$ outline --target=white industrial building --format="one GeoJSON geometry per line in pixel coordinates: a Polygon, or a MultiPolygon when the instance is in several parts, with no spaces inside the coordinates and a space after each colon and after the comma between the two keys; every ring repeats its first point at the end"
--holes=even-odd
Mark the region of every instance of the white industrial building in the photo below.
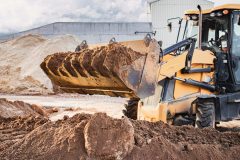
{"type": "Polygon", "coordinates": [[[206,0],[148,0],[151,16],[153,28],[154,31],[156,31],[156,39],[158,40],[162,40],[163,42],[163,48],[165,48],[175,43],[176,43],[177,35],[179,26],[178,21],[178,20],[173,21],[172,24],[172,32],[170,32],[167,26],[168,22],[166,21],[171,18],[180,17],[182,18],[184,15],[184,11],[191,9],[197,9],[197,5],[201,5],[202,9],[206,9],[214,7],[214,3],[210,1],[206,0]]]}
{"type": "Polygon", "coordinates": [[[73,35],[77,37],[81,40],[86,40],[89,44],[98,43],[104,43],[109,42],[111,38],[115,37],[117,41],[121,41],[134,40],[143,39],[146,35],[148,33],[152,34],[152,23],[148,22],[57,22],[55,23],[49,24],[36,28],[21,32],[3,36],[0,36],[0,41],[4,41],[12,39],[21,36],[30,34],[34,34],[41,35],[47,37],[51,37],[64,35],[68,34],[73,35]]]}

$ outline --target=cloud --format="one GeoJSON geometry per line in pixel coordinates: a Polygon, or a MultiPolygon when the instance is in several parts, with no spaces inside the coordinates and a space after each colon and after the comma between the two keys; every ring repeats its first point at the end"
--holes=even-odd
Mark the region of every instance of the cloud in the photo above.
{"type": "Polygon", "coordinates": [[[144,0],[33,0],[0,0],[0,17],[1,21],[0,26],[0,33],[9,33],[14,32],[21,31],[46,24],[55,22],[60,21],[67,21],[72,22],[79,21],[84,22],[115,21],[149,21],[147,13],[147,2],[144,0]]]}

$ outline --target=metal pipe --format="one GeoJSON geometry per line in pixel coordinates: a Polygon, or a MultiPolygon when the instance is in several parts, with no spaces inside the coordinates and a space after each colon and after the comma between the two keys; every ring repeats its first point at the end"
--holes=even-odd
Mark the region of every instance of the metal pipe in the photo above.
{"type": "Polygon", "coordinates": [[[141,33],[151,34],[155,36],[156,35],[156,31],[152,32],[139,31],[135,31],[134,34],[143,34],[141,33]]]}
{"type": "Polygon", "coordinates": [[[163,56],[164,56],[172,52],[177,50],[182,47],[189,45],[192,45],[192,43],[196,42],[196,39],[192,38],[187,38],[189,39],[186,39],[171,46],[163,50],[163,56]]]}
{"type": "Polygon", "coordinates": [[[179,38],[181,30],[182,22],[183,19],[180,19],[179,22],[179,26],[177,38],[176,43],[178,43],[179,38]]]}
{"type": "Polygon", "coordinates": [[[188,20],[186,20],[185,26],[182,39],[183,41],[186,36],[186,34],[185,36],[188,25],[188,20]]]}
{"type": "Polygon", "coordinates": [[[206,89],[212,92],[216,91],[216,87],[213,85],[208,84],[203,82],[195,81],[197,80],[188,79],[184,79],[177,77],[173,77],[173,79],[180,81],[193,86],[199,87],[205,89],[206,89]]]}
{"type": "Polygon", "coordinates": [[[199,11],[199,39],[197,40],[199,40],[198,44],[198,48],[201,49],[202,41],[202,9],[200,5],[197,6],[197,7],[199,11]]]}
{"type": "Polygon", "coordinates": [[[173,18],[171,18],[167,19],[167,21],[168,25],[172,23],[170,21],[178,19],[176,20],[180,20],[178,21],[179,27],[176,41],[177,44],[179,39],[181,29],[182,23],[183,18],[177,17],[173,18]]]}

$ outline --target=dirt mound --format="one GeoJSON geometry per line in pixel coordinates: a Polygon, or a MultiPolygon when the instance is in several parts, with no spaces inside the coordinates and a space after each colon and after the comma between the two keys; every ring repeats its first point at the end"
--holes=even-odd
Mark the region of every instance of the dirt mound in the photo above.
{"type": "Polygon", "coordinates": [[[89,156],[94,159],[100,158],[103,159],[121,159],[123,158],[132,151],[134,143],[134,130],[130,121],[126,118],[122,119],[124,120],[111,119],[106,116],[106,114],[100,114],[95,114],[90,120],[85,127],[84,133],[85,143],[85,147],[89,156]],[[100,145],[98,144],[104,144],[104,146],[100,145]]]}
{"type": "MultiPolygon", "coordinates": [[[[94,115],[80,114],[71,118],[65,117],[65,119],[54,122],[47,122],[31,131],[27,134],[14,141],[11,145],[0,151],[1,159],[86,159],[169,159],[224,159],[238,159],[240,155],[240,134],[237,132],[226,132],[222,133],[212,129],[204,129],[202,130],[191,127],[177,127],[171,126],[161,123],[152,123],[141,121],[131,121],[124,119],[113,119],[103,114],[99,113],[94,115]],[[131,143],[133,148],[127,149],[131,143]],[[132,134],[134,137],[134,143],[132,143],[132,134]],[[132,126],[134,129],[134,134],[132,130],[132,126]],[[90,151],[93,154],[89,156],[90,151]],[[111,144],[112,148],[108,149],[111,144]],[[123,146],[124,150],[120,147],[123,146]]],[[[1,148],[5,143],[0,138],[0,144],[1,148]]],[[[9,119],[7,122],[15,124],[14,120],[9,119]]],[[[25,123],[26,119],[25,121],[19,123],[25,123]]]]}
{"type": "Polygon", "coordinates": [[[39,116],[48,117],[48,113],[47,112],[43,107],[39,106],[33,104],[33,105],[26,103],[25,103],[21,101],[14,101],[14,102],[6,100],[7,99],[0,99],[0,117],[5,118],[13,117],[18,116],[28,116],[30,115],[35,116],[39,116]]]}
{"type": "Polygon", "coordinates": [[[46,118],[29,116],[27,116],[22,118],[23,117],[6,118],[0,117],[0,152],[4,151],[5,150],[9,147],[17,142],[23,138],[24,138],[24,136],[36,128],[42,125],[48,121],[46,118]]]}
{"type": "Polygon", "coordinates": [[[87,156],[84,145],[84,133],[83,135],[84,128],[90,118],[90,115],[76,115],[70,119],[62,120],[55,122],[48,122],[41,126],[37,128],[18,141],[10,147],[1,152],[0,151],[0,155],[2,159],[65,159],[78,160],[82,158],[87,156]]]}
{"type": "Polygon", "coordinates": [[[51,82],[39,67],[40,64],[46,56],[61,51],[65,52],[69,51],[73,51],[79,43],[77,39],[69,35],[56,37],[48,39],[38,35],[26,35],[0,44],[0,70],[1,74],[0,81],[0,93],[28,94],[44,94],[51,93],[52,86],[51,82]]]}
{"type": "Polygon", "coordinates": [[[233,146],[238,145],[240,144],[240,133],[236,132],[225,132],[223,133],[211,128],[202,129],[198,129],[194,128],[191,126],[180,126],[182,127],[172,126],[168,125],[161,122],[152,123],[144,121],[133,121],[132,120],[135,131],[136,132],[138,133],[135,138],[137,146],[143,146],[147,144],[147,140],[152,138],[154,137],[161,136],[166,139],[173,143],[180,143],[185,142],[189,144],[211,144],[220,145],[224,147],[229,147],[233,146]]]}
{"type": "Polygon", "coordinates": [[[180,127],[172,126],[162,123],[163,122],[152,123],[144,121],[135,121],[131,120],[134,128],[135,146],[132,152],[126,159],[185,159],[217,159],[215,160],[233,159],[231,160],[237,159],[240,155],[240,133],[236,132],[226,132],[222,133],[214,129],[197,129],[191,126],[184,126],[180,127]]]}

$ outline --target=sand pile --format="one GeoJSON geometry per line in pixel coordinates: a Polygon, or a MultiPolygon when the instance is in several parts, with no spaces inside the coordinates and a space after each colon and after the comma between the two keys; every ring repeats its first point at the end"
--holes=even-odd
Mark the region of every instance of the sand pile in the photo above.
{"type": "MultiPolygon", "coordinates": [[[[129,65],[134,69],[136,75],[135,80],[142,77],[137,77],[142,71],[144,63],[145,54],[135,51],[132,49],[118,43],[114,43],[105,46],[97,47],[93,49],[84,49],[79,52],[66,52],[56,53],[52,55],[47,56],[41,66],[44,71],[49,77],[57,86],[66,87],[64,91],[69,92],[73,92],[93,94],[93,93],[102,94],[106,94],[106,92],[87,90],[79,89],[91,86],[89,87],[108,89],[119,90],[123,89],[130,90],[124,86],[127,84],[132,85],[133,82],[126,81],[126,77],[128,77],[128,72],[123,72],[123,68],[129,65]],[[135,61],[140,59],[142,63],[132,63],[135,61]],[[72,90],[69,88],[73,88],[72,90]]],[[[121,93],[111,93],[114,94],[118,94],[118,96],[122,96],[121,93]]]]}
{"type": "Polygon", "coordinates": [[[6,42],[0,43],[0,70],[1,74],[0,81],[0,93],[29,94],[43,94],[51,92],[51,88],[52,86],[50,81],[40,68],[39,65],[47,55],[62,51],[74,51],[79,42],[78,40],[71,36],[64,36],[47,39],[43,37],[36,35],[29,35],[21,37],[6,42]]]}
{"type": "Polygon", "coordinates": [[[36,105],[33,104],[33,105],[26,103],[25,103],[21,101],[14,101],[14,102],[6,100],[7,99],[0,99],[0,117],[5,118],[7,118],[19,116],[28,116],[30,115],[35,116],[39,116],[48,117],[48,110],[40,106],[36,105]]]}
{"type": "MultiPolygon", "coordinates": [[[[237,132],[226,132],[222,133],[212,129],[196,129],[192,127],[177,127],[171,126],[161,123],[152,123],[140,121],[131,121],[125,118],[121,119],[112,119],[105,114],[99,113],[94,115],[78,114],[71,118],[66,117],[62,120],[55,122],[42,121],[40,126],[34,129],[30,132],[19,138],[9,145],[5,145],[5,140],[0,139],[0,148],[4,145],[5,149],[0,151],[1,159],[87,159],[171,159],[231,159],[238,159],[240,155],[240,134],[237,132]]],[[[1,120],[1,132],[9,124],[14,124],[19,122],[13,119],[11,120],[1,120]]],[[[24,119],[22,123],[28,120],[24,119]]]]}

